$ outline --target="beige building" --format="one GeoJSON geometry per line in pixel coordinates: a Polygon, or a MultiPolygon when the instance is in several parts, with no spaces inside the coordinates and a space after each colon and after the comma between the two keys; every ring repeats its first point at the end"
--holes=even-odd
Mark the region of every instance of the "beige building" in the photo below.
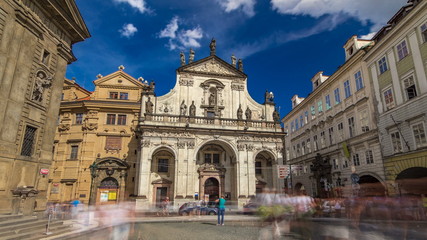
{"type": "Polygon", "coordinates": [[[344,45],[346,62],[337,71],[330,76],[324,76],[322,72],[317,73],[312,79],[313,91],[304,99],[295,95],[292,99],[292,111],[282,119],[287,133],[285,143],[286,163],[292,166],[292,175],[287,184],[297,191],[304,190],[310,195],[324,197],[347,196],[354,194],[367,195],[383,195],[385,191],[384,173],[377,129],[373,92],[366,65],[362,60],[366,52],[374,42],[358,39],[354,35],[344,45]],[[362,185],[362,189],[353,183],[359,177],[358,183],[362,185]]]}
{"type": "Polygon", "coordinates": [[[134,132],[138,123],[141,101],[141,93],[150,88],[142,82],[142,78],[137,80],[124,72],[124,67],[120,66],[118,71],[106,76],[98,75],[94,82],[95,90],[90,92],[81,87],[73,81],[66,80],[64,85],[59,117],[59,123],[55,139],[54,161],[51,168],[52,172],[49,176],[49,202],[68,202],[74,199],[78,199],[84,203],[103,204],[115,203],[121,200],[126,200],[134,193],[135,173],[137,158],[137,140],[134,132]]]}
{"type": "Polygon", "coordinates": [[[261,104],[253,100],[247,90],[247,77],[243,70],[243,63],[232,55],[230,64],[215,55],[215,42],[211,41],[211,55],[194,62],[194,52],[190,50],[189,63],[185,62],[185,56],[181,52],[181,67],[177,68],[176,86],[164,96],[155,96],[153,92],[147,92],[142,95],[141,117],[137,131],[139,144],[136,186],[135,194],[137,194],[136,204],[139,209],[149,207],[167,197],[177,205],[199,198],[212,201],[222,195],[240,207],[264,187],[282,189],[283,181],[278,178],[277,166],[282,164],[282,140],[284,135],[280,126],[280,119],[275,107],[273,94],[266,91],[265,102],[261,104]]]}
{"type": "Polygon", "coordinates": [[[367,63],[369,73],[372,78],[377,107],[379,112],[378,127],[383,152],[387,187],[390,194],[427,194],[427,140],[426,136],[427,124],[427,7],[427,1],[421,1],[411,0],[396,13],[389,21],[376,35],[373,39],[376,44],[366,55],[364,59],[367,63]]]}
{"type": "Polygon", "coordinates": [[[89,37],[90,35],[74,1],[57,1],[53,0],[37,1],[24,0],[20,1],[12,0],[1,0],[0,6],[0,123],[0,214],[31,214],[35,211],[44,211],[47,199],[48,177],[50,167],[52,160],[52,148],[59,109],[59,103],[67,65],[76,60],[71,50],[72,45],[89,37]]]}

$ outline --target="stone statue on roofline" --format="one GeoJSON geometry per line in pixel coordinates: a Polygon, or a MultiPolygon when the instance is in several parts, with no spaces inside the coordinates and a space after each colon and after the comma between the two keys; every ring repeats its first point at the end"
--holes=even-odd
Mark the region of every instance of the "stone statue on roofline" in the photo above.
{"type": "Polygon", "coordinates": [[[252,112],[248,106],[245,112],[245,115],[247,120],[251,120],[252,114],[252,112]]]}
{"type": "Polygon", "coordinates": [[[189,63],[192,63],[194,61],[195,51],[191,48],[190,47],[189,59],[189,63]]]}
{"type": "Polygon", "coordinates": [[[180,115],[185,116],[186,114],[187,107],[184,100],[183,100],[180,106],[180,115]]]}
{"type": "Polygon", "coordinates": [[[185,65],[186,64],[185,60],[185,56],[183,52],[181,50],[180,56],[181,66],[185,65]]]}
{"type": "Polygon", "coordinates": [[[243,63],[242,59],[239,59],[238,62],[238,70],[242,72],[243,72],[243,63]]]}
{"type": "Polygon", "coordinates": [[[194,101],[192,101],[192,103],[190,107],[189,112],[190,117],[194,117],[196,114],[196,107],[194,103],[194,101]]]}
{"type": "Polygon", "coordinates": [[[210,55],[213,56],[211,55],[216,55],[216,40],[213,38],[210,43],[210,55]]]}
{"type": "Polygon", "coordinates": [[[155,105],[151,102],[151,98],[149,96],[148,99],[146,102],[146,113],[152,114],[153,112],[153,107],[155,105]]]}
{"type": "Polygon", "coordinates": [[[243,118],[243,111],[241,107],[241,104],[239,104],[239,107],[237,111],[237,118],[238,120],[242,120],[243,118]]]}

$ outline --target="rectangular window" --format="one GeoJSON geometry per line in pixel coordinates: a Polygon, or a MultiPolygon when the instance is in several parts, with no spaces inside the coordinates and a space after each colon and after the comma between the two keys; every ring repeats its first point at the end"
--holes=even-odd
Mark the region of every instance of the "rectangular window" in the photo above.
{"type": "Polygon", "coordinates": [[[314,147],[314,151],[318,151],[319,147],[318,149],[318,141],[317,136],[316,134],[313,138],[314,147]]]}
{"type": "Polygon", "coordinates": [[[409,54],[408,52],[407,43],[406,45],[406,40],[402,41],[399,45],[398,43],[397,47],[398,58],[399,62],[401,60],[409,54]]]}
{"type": "Polygon", "coordinates": [[[128,93],[122,92],[120,92],[120,99],[123,100],[128,100],[128,93]]]}
{"type": "Polygon", "coordinates": [[[343,168],[348,168],[348,162],[345,158],[343,161],[343,168]]]}
{"type": "Polygon", "coordinates": [[[337,159],[333,159],[333,167],[335,170],[338,169],[338,164],[337,159]]]}
{"type": "Polygon", "coordinates": [[[78,147],[79,149],[78,145],[73,145],[71,146],[70,159],[76,160],[74,159],[77,159],[78,155],[78,147]]]}
{"type": "Polygon", "coordinates": [[[406,77],[403,81],[404,88],[406,93],[407,100],[409,100],[416,97],[417,95],[416,87],[415,84],[413,76],[406,77]]]}
{"type": "Polygon", "coordinates": [[[308,140],[305,142],[307,142],[306,145],[307,149],[307,153],[311,153],[311,144],[310,139],[306,139],[308,140]]]}
{"type": "Polygon", "coordinates": [[[392,144],[393,148],[393,152],[395,153],[399,153],[402,152],[403,148],[402,150],[402,145],[399,132],[394,132],[390,134],[392,144]]]}
{"type": "Polygon", "coordinates": [[[295,119],[295,129],[298,130],[299,128],[299,123],[298,119],[299,118],[295,119]]]}
{"type": "Polygon", "coordinates": [[[304,121],[306,125],[308,122],[308,111],[306,111],[304,117],[304,121]]]}
{"type": "Polygon", "coordinates": [[[386,58],[385,56],[378,61],[379,70],[380,74],[381,74],[387,71],[388,69],[386,58]]]}
{"type": "Polygon", "coordinates": [[[36,133],[37,128],[29,126],[26,126],[26,128],[22,145],[21,151],[21,155],[24,156],[32,156],[33,152],[34,145],[36,133]]]}
{"type": "Polygon", "coordinates": [[[389,89],[388,89],[383,92],[384,100],[387,110],[394,108],[395,104],[394,106],[394,100],[392,90],[390,87],[389,89]]]}
{"type": "Polygon", "coordinates": [[[321,99],[318,103],[318,113],[324,112],[323,111],[323,106],[322,105],[323,103],[321,99]]]}
{"type": "Polygon", "coordinates": [[[329,135],[329,140],[331,146],[334,142],[333,135],[333,131],[334,133],[333,127],[330,127],[328,131],[329,135]]]}
{"type": "Polygon", "coordinates": [[[296,147],[297,151],[297,156],[300,156],[300,144],[297,144],[297,149],[296,147]]]}
{"type": "Polygon", "coordinates": [[[205,163],[209,163],[210,164],[212,162],[211,157],[212,157],[211,154],[205,153],[205,163]]]}
{"type": "Polygon", "coordinates": [[[420,27],[421,33],[423,40],[424,43],[427,42],[427,23],[425,23],[420,27]]]}
{"type": "Polygon", "coordinates": [[[117,125],[126,125],[126,119],[127,115],[120,115],[119,113],[117,120],[117,125]]]}
{"type": "Polygon", "coordinates": [[[215,164],[219,164],[220,160],[219,162],[220,158],[220,155],[216,153],[214,153],[213,156],[213,163],[215,164]]]}
{"type": "Polygon", "coordinates": [[[326,146],[326,142],[325,133],[323,130],[320,134],[320,138],[321,148],[325,148],[326,146]]]}
{"type": "Polygon", "coordinates": [[[344,138],[344,136],[343,123],[341,122],[342,123],[338,123],[337,128],[338,126],[338,132],[340,140],[341,142],[344,138]]]}
{"type": "Polygon", "coordinates": [[[361,77],[361,72],[359,71],[357,72],[356,72],[354,76],[355,78],[356,85],[356,89],[357,91],[363,88],[364,87],[363,80],[362,75],[361,77]]]}
{"type": "Polygon", "coordinates": [[[360,123],[362,132],[365,132],[369,131],[369,126],[368,111],[366,110],[364,110],[359,113],[360,123]]]}
{"type": "Polygon", "coordinates": [[[427,145],[426,135],[425,132],[423,123],[419,123],[417,124],[412,126],[413,133],[415,140],[415,147],[418,148],[422,147],[427,145]]]}
{"type": "Polygon", "coordinates": [[[83,113],[76,113],[75,125],[76,124],[83,124],[83,113]]]}
{"type": "Polygon", "coordinates": [[[118,99],[118,92],[110,92],[109,94],[109,98],[112,99],[118,99]]]}
{"type": "Polygon", "coordinates": [[[349,135],[350,137],[354,137],[355,135],[355,128],[354,121],[354,117],[352,117],[348,119],[349,135]]]}
{"type": "Polygon", "coordinates": [[[159,159],[158,162],[158,172],[168,172],[168,159],[159,159]]]}
{"type": "Polygon", "coordinates": [[[302,152],[302,155],[305,155],[306,153],[306,146],[304,140],[301,144],[302,148],[301,147],[302,151],[301,149],[302,152]]]}
{"type": "Polygon", "coordinates": [[[107,114],[107,120],[106,124],[113,125],[115,124],[116,116],[116,114],[107,114]]]}
{"type": "Polygon", "coordinates": [[[354,166],[360,166],[360,164],[359,153],[358,155],[357,153],[353,155],[353,162],[354,166]]]}
{"type": "Polygon", "coordinates": [[[340,93],[339,88],[336,88],[334,91],[335,100],[335,104],[339,104],[341,101],[340,97],[340,93]]]}
{"type": "Polygon", "coordinates": [[[350,81],[348,80],[344,82],[345,97],[347,98],[351,96],[351,92],[350,81]]]}
{"type": "Polygon", "coordinates": [[[262,173],[262,163],[258,161],[256,162],[255,163],[255,172],[257,175],[261,175],[262,173]]]}
{"type": "Polygon", "coordinates": [[[316,118],[315,106],[311,106],[311,112],[312,118],[311,116],[312,120],[316,118]]]}
{"type": "Polygon", "coordinates": [[[48,66],[50,57],[50,53],[46,50],[44,50],[43,53],[41,62],[45,65],[48,66]]]}
{"type": "Polygon", "coordinates": [[[326,110],[328,110],[332,108],[331,106],[330,99],[330,95],[327,95],[325,98],[326,106],[326,110]]]}
{"type": "Polygon", "coordinates": [[[300,126],[303,127],[304,126],[304,122],[302,114],[300,117],[300,126]]]}
{"type": "Polygon", "coordinates": [[[366,163],[369,164],[373,164],[374,162],[372,150],[367,150],[365,153],[366,159],[366,163]]]}
{"type": "Polygon", "coordinates": [[[294,132],[295,131],[294,126],[294,122],[292,120],[291,125],[291,132],[294,132]]]}

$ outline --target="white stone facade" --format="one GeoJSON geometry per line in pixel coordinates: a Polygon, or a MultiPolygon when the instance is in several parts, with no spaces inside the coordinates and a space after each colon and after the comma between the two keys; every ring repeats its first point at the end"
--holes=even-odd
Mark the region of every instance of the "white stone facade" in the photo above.
{"type": "Polygon", "coordinates": [[[209,57],[187,64],[183,63],[177,70],[176,85],[167,95],[156,97],[151,90],[143,94],[141,108],[141,118],[137,132],[140,143],[136,191],[138,208],[149,207],[167,197],[173,201],[175,206],[199,198],[213,200],[221,194],[240,207],[264,187],[275,188],[283,188],[283,181],[279,181],[277,174],[277,165],[282,164],[282,140],[284,135],[280,126],[272,95],[267,92],[265,104],[259,104],[251,98],[247,90],[247,77],[242,71],[242,64],[237,68],[211,53],[209,57]]]}

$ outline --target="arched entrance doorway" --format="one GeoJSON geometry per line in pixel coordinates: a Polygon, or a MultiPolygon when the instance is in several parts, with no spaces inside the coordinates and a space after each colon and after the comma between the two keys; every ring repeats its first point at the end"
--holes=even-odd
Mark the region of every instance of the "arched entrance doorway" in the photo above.
{"type": "Polygon", "coordinates": [[[427,194],[427,168],[421,167],[413,167],[405,170],[398,174],[396,178],[396,182],[398,187],[399,194],[402,195],[416,195],[427,194]]]}
{"type": "Polygon", "coordinates": [[[256,193],[263,192],[263,189],[266,188],[272,189],[275,188],[275,184],[274,180],[273,169],[276,169],[274,158],[274,157],[270,152],[266,151],[262,151],[257,154],[255,158],[255,166],[256,188],[256,193]]]}
{"type": "MultiPolygon", "coordinates": [[[[206,180],[204,184],[204,193],[206,197],[209,201],[214,201],[219,198],[219,192],[220,194],[219,187],[219,181],[215,178],[211,177],[206,180]]],[[[205,200],[206,202],[206,199],[205,200]]]]}
{"type": "Polygon", "coordinates": [[[115,204],[118,198],[119,192],[119,184],[117,180],[112,177],[108,177],[102,180],[97,192],[97,203],[104,205],[105,204],[115,204]]]}
{"type": "Polygon", "coordinates": [[[360,196],[385,196],[385,188],[381,182],[376,178],[370,175],[362,175],[359,180],[360,190],[360,196]]]}
{"type": "Polygon", "coordinates": [[[151,172],[154,173],[154,179],[151,184],[153,188],[153,202],[159,207],[164,199],[169,198],[170,201],[174,201],[173,190],[175,174],[175,155],[170,149],[165,147],[161,147],[155,151],[152,156],[151,172]]]}

